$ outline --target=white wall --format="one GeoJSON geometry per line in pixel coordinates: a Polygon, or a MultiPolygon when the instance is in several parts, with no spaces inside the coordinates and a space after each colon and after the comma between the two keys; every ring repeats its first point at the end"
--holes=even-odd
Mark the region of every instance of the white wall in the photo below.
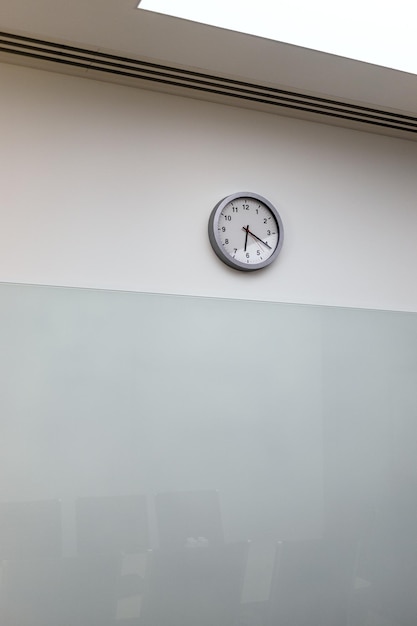
{"type": "Polygon", "coordinates": [[[1,180],[0,281],[62,285],[187,294],[417,311],[417,284],[415,280],[417,217],[417,143],[230,107],[14,66],[0,65],[1,96],[1,180]],[[262,272],[241,273],[224,266],[212,252],[207,235],[207,220],[215,202],[235,191],[255,191],[275,203],[284,221],[285,244],[276,264],[262,272]]]}

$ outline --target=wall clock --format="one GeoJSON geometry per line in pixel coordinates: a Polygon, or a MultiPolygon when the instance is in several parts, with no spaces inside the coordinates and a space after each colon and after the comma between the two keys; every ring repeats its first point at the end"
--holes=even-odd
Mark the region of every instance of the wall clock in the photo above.
{"type": "Polygon", "coordinates": [[[266,267],[276,259],[282,247],[283,239],[283,225],[277,210],[267,199],[258,194],[246,192],[239,192],[228,196],[219,202],[214,208],[210,216],[208,228],[209,239],[214,251],[221,260],[229,266],[242,271],[252,271],[266,267]]]}

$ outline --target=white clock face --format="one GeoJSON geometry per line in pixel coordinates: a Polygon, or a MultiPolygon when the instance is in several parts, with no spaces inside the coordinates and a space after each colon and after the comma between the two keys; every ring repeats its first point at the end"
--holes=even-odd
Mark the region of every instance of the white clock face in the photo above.
{"type": "Polygon", "coordinates": [[[276,210],[267,200],[256,194],[235,194],[226,198],[215,207],[209,222],[209,237],[216,254],[227,264],[242,270],[252,270],[267,266],[276,257],[281,247],[283,232],[281,220],[276,210]]]}

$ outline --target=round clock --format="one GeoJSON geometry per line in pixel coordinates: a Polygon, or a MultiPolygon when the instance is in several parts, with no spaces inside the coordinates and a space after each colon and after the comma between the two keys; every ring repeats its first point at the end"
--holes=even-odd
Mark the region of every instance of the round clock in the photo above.
{"type": "Polygon", "coordinates": [[[223,262],[232,267],[244,271],[254,271],[265,267],[276,259],[281,249],[283,241],[283,227],[281,219],[275,207],[266,198],[254,193],[240,192],[228,196],[219,202],[214,208],[210,216],[208,230],[210,242],[216,254],[223,262]]]}

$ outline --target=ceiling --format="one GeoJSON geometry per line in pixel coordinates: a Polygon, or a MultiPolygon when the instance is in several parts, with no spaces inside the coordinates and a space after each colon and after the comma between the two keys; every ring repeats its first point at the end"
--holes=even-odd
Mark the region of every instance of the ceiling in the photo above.
{"type": "Polygon", "coordinates": [[[294,46],[136,9],[137,0],[2,0],[0,26],[0,61],[38,67],[204,99],[363,129],[417,140],[417,76],[294,46]]]}

